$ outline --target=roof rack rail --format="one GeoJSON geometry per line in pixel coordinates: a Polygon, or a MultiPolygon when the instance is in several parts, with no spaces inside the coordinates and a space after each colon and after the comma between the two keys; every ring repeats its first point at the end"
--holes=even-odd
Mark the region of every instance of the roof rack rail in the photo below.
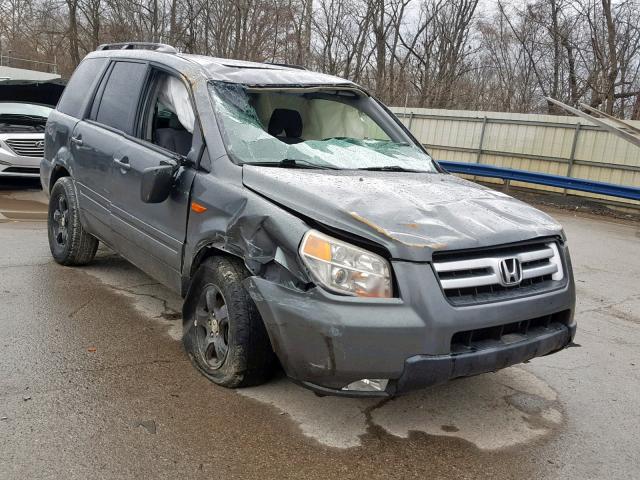
{"type": "Polygon", "coordinates": [[[301,65],[282,63],[265,61],[264,64],[274,65],[275,66],[286,67],[301,70],[307,70],[307,68],[301,65]]]}
{"type": "Polygon", "coordinates": [[[112,50],[125,50],[142,49],[153,50],[158,52],[176,54],[178,53],[177,49],[173,46],[161,43],[147,42],[124,42],[118,43],[102,44],[96,48],[97,51],[112,50]]]}

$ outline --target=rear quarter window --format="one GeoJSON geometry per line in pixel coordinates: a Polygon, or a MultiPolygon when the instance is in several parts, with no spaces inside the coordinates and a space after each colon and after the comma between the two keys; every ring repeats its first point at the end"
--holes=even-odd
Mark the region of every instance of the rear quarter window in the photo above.
{"type": "Polygon", "coordinates": [[[99,79],[100,74],[107,61],[107,58],[89,58],[82,61],[74,72],[65,89],[58,103],[57,110],[61,112],[81,120],[91,93],[99,79]]]}
{"type": "Polygon", "coordinates": [[[97,108],[93,107],[91,112],[95,112],[95,118],[91,118],[99,123],[116,129],[131,134],[142,87],[147,73],[147,65],[143,63],[119,61],[114,64],[100,98],[96,98],[97,108]]]}

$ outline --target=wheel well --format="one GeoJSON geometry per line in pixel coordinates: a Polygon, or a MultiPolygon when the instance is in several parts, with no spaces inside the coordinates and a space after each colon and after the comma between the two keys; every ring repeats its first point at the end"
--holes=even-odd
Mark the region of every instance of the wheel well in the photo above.
{"type": "Polygon", "coordinates": [[[61,166],[56,166],[53,170],[51,175],[50,182],[50,190],[51,190],[59,178],[70,176],[70,174],[66,168],[61,166]]]}
{"type": "MultiPolygon", "coordinates": [[[[200,265],[209,258],[216,256],[221,256],[242,259],[240,256],[227,252],[209,244],[200,248],[194,258],[190,268],[190,276],[183,284],[183,290],[182,295],[184,299],[182,312],[183,318],[183,324],[186,325],[189,321],[189,310],[194,308],[193,302],[197,300],[194,296],[189,294],[190,292],[191,283],[200,265]]],[[[269,343],[273,352],[275,352],[273,340],[266,329],[266,325],[260,315],[260,317],[266,332],[269,343]]],[[[276,355],[276,362],[280,362],[279,361],[276,355]]]]}
{"type": "Polygon", "coordinates": [[[233,255],[211,245],[206,245],[197,252],[194,258],[190,268],[190,278],[192,278],[195,273],[200,265],[207,259],[213,256],[224,256],[233,257],[233,255]]]}
{"type": "Polygon", "coordinates": [[[188,278],[183,277],[182,294],[183,298],[187,295],[189,286],[199,266],[208,258],[215,256],[226,256],[233,257],[233,255],[211,245],[205,245],[197,252],[191,264],[188,278]]]}

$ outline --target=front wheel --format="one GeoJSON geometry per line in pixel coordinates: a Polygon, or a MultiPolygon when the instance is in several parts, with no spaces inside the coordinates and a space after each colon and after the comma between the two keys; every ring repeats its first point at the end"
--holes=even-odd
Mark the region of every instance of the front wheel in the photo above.
{"type": "Polygon", "coordinates": [[[265,327],[255,305],[242,284],[248,273],[245,267],[238,259],[227,257],[213,257],[204,261],[195,274],[185,306],[185,333],[183,339],[186,351],[197,369],[210,380],[219,385],[231,388],[263,384],[270,378],[276,362],[265,327]]]}
{"type": "Polygon", "coordinates": [[[80,222],[78,202],[72,180],[68,177],[62,177],[56,182],[51,191],[48,212],[48,232],[49,244],[52,256],[57,263],[68,266],[86,265],[94,258],[98,245],[98,240],[84,230],[80,222]]]}

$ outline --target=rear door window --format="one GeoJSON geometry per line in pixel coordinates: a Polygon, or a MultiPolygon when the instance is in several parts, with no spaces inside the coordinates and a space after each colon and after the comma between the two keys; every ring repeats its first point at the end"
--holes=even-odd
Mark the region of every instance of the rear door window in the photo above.
{"type": "Polygon", "coordinates": [[[105,65],[108,60],[105,58],[89,58],[82,61],[73,74],[64,91],[58,103],[57,110],[61,112],[76,118],[82,119],[87,103],[105,65]]]}
{"type": "Polygon", "coordinates": [[[132,135],[132,133],[141,90],[147,73],[147,64],[143,63],[123,61],[118,61],[113,66],[102,91],[100,98],[96,97],[95,101],[100,103],[92,109],[96,116],[91,118],[99,123],[132,135]]]}

